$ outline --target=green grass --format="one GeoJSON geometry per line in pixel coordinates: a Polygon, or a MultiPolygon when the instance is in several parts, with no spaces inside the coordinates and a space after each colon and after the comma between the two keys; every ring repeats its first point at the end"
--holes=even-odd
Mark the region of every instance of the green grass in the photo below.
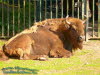
{"type": "MultiPolygon", "coordinates": [[[[32,69],[34,72],[30,75],[34,74],[32,75],[100,75],[100,57],[98,57],[98,52],[96,52],[93,50],[84,50],[80,51],[80,49],[78,52],[77,50],[71,58],[49,58],[49,60],[47,61],[30,60],[23,60],[11,59],[8,61],[0,61],[0,70],[4,68],[11,67],[16,68],[14,67],[19,67],[23,68],[32,69]]],[[[5,43],[1,41],[0,40],[0,45],[2,45],[5,43]]],[[[18,75],[17,73],[16,75],[18,75]]]]}
{"type": "Polygon", "coordinates": [[[4,46],[5,41],[1,41],[0,39],[0,48],[1,48],[3,44],[4,46]]]}

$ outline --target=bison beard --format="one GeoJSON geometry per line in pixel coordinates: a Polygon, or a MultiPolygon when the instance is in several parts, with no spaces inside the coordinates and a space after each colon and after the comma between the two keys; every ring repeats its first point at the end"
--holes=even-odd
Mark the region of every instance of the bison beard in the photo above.
{"type": "Polygon", "coordinates": [[[13,57],[15,58],[16,57],[19,59],[42,59],[40,58],[45,59],[43,58],[47,56],[52,57],[70,57],[72,54],[72,49],[78,49],[76,48],[82,49],[83,38],[84,34],[84,27],[83,22],[85,22],[79,19],[75,18],[68,17],[70,18],[53,19],[51,19],[45,20],[41,22],[35,23],[35,26],[33,26],[29,29],[22,32],[17,35],[9,40],[3,47],[4,56],[13,57]]]}

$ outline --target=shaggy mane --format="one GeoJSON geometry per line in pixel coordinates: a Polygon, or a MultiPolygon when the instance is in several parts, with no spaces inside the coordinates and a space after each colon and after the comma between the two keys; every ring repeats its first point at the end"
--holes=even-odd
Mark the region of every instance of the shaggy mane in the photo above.
{"type": "MultiPolygon", "coordinates": [[[[65,36],[70,39],[67,40],[70,40],[71,43],[73,43],[73,48],[74,50],[80,48],[78,49],[82,49],[82,44],[81,43],[79,44],[76,39],[73,39],[75,38],[71,35],[73,37],[67,36],[70,35],[68,30],[67,32],[67,26],[69,26],[69,24],[65,21],[67,20],[71,22],[72,24],[73,22],[75,27],[76,26],[78,31],[81,33],[84,27],[84,25],[81,25],[82,21],[82,20],[75,18],[70,17],[66,18],[62,18],[54,19],[49,19],[39,22],[34,23],[33,25],[38,26],[36,27],[40,26],[47,27],[49,29],[53,31],[60,32],[66,31],[65,35],[66,34],[69,34],[65,36]]],[[[66,42],[67,42],[67,41],[66,40],[66,42]]]]}

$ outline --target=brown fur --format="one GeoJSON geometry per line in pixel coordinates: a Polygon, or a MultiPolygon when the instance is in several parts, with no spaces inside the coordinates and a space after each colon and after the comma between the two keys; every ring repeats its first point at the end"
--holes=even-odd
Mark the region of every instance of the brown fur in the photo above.
{"type": "Polygon", "coordinates": [[[46,28],[51,30],[52,31],[59,33],[60,36],[65,38],[64,42],[65,40],[67,42],[66,45],[67,43],[66,48],[69,49],[69,48],[68,47],[69,45],[67,44],[71,44],[70,45],[70,48],[71,46],[73,47],[71,48],[70,49],[73,50],[71,49],[73,48],[75,50],[79,48],[80,49],[82,49],[83,44],[82,46],[83,40],[83,39],[78,41],[78,37],[83,36],[84,36],[84,23],[83,25],[84,21],[81,20],[76,18],[68,17],[70,18],[66,18],[52,19],[48,19],[41,22],[37,22],[33,24],[37,26],[42,26],[46,28]],[[62,36],[63,33],[64,36],[62,36]]]}
{"type": "Polygon", "coordinates": [[[46,57],[44,56],[55,57],[69,57],[73,54],[71,52],[73,47],[73,49],[81,48],[80,49],[82,48],[83,39],[78,39],[79,37],[84,35],[84,28],[83,21],[79,19],[75,18],[64,18],[60,19],[49,19],[41,22],[35,23],[35,26],[33,26],[29,29],[25,30],[22,32],[18,34],[12,38],[3,46],[3,50],[4,54],[8,57],[15,57],[13,58],[17,57],[19,59],[40,59],[46,57]]]}
{"type": "Polygon", "coordinates": [[[8,60],[8,58],[1,49],[0,51],[0,61],[8,60]]]}
{"type": "Polygon", "coordinates": [[[30,33],[22,34],[16,37],[16,35],[14,39],[10,40],[10,42],[8,41],[10,43],[8,43],[3,46],[3,50],[6,55],[6,56],[15,58],[16,57],[19,59],[26,59],[24,60],[29,59],[41,59],[39,58],[44,57],[44,55],[51,57],[69,57],[73,54],[71,52],[65,49],[64,50],[63,43],[64,42],[62,42],[57,34],[55,34],[47,29],[43,28],[44,27],[39,27],[37,31],[37,33],[32,33],[34,32],[30,33]]]}

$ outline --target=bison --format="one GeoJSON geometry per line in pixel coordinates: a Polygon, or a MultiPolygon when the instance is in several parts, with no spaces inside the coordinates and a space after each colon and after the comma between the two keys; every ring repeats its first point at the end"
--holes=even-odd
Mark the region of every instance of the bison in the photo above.
{"type": "MultiPolygon", "coordinates": [[[[46,56],[51,57],[55,57],[59,58],[64,57],[70,57],[72,54],[72,49],[82,48],[83,39],[84,31],[84,21],[80,20],[81,19],[74,18],[68,17],[70,18],[50,19],[46,20],[41,22],[35,23],[35,26],[33,26],[29,29],[22,32],[13,37],[4,45],[2,49],[3,49],[3,52],[1,52],[5,55],[4,56],[16,58],[21,59],[27,60],[28,59],[38,59],[40,60],[45,58],[46,56]]],[[[5,58],[3,59],[9,59],[7,58],[3,57],[5,58]]]]}
{"type": "Polygon", "coordinates": [[[81,20],[77,18],[67,17],[65,18],[53,19],[49,19],[39,22],[34,23],[35,26],[42,26],[50,30],[59,34],[59,35],[63,41],[66,49],[73,51],[72,50],[72,49],[76,50],[76,49],[80,48],[78,49],[82,49],[83,45],[82,46],[83,42],[84,38],[85,40],[84,32],[85,24],[84,24],[86,20],[85,18],[85,20],[81,20]]]}
{"type": "Polygon", "coordinates": [[[3,47],[3,52],[4,52],[6,56],[11,57],[17,58],[20,59],[41,59],[39,58],[46,56],[44,55],[51,57],[69,57],[71,56],[71,52],[65,49],[64,50],[63,43],[64,42],[62,42],[57,34],[55,34],[47,29],[42,27],[39,27],[37,31],[37,33],[27,33],[19,35],[13,39],[7,42],[3,47]]]}

